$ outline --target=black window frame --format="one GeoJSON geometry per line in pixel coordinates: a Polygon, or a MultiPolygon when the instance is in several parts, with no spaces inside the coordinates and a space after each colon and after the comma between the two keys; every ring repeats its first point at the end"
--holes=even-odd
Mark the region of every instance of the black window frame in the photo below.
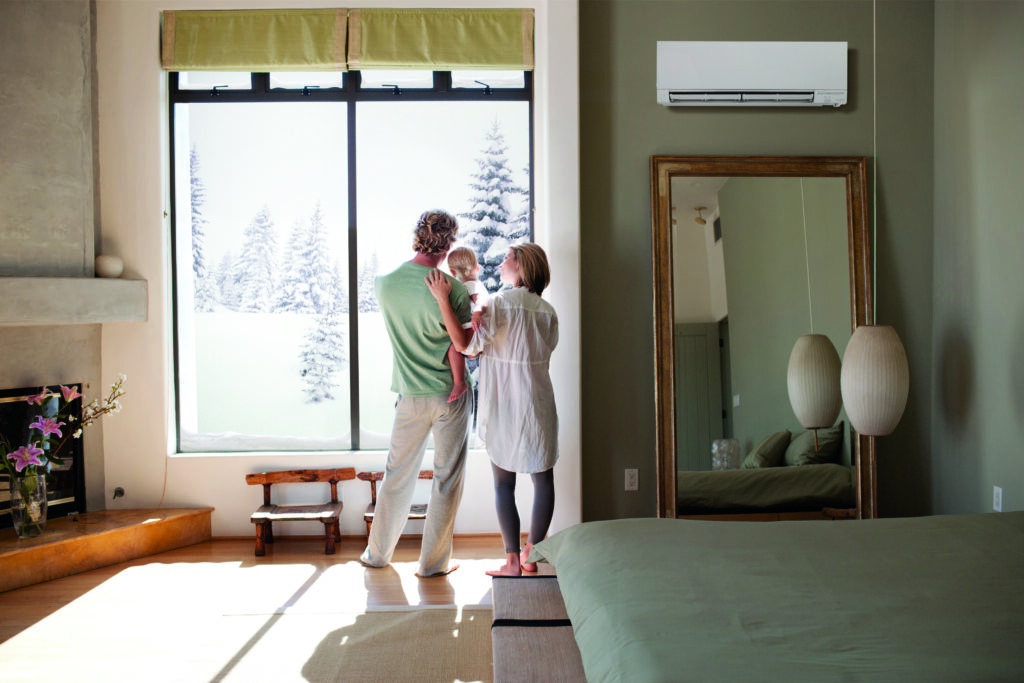
{"type": "MultiPolygon", "coordinates": [[[[350,298],[358,295],[358,245],[356,151],[356,105],[361,102],[430,102],[523,101],[528,103],[529,176],[528,180],[530,236],[534,235],[535,194],[534,175],[534,72],[526,70],[523,88],[501,88],[481,84],[480,88],[454,88],[450,71],[433,71],[433,85],[429,88],[362,88],[360,71],[344,71],[342,87],[270,88],[270,72],[251,72],[250,89],[232,89],[215,86],[210,89],[180,89],[178,72],[168,72],[168,123],[170,190],[170,202],[172,342],[175,416],[175,451],[181,453],[181,401],[179,375],[178,273],[177,254],[176,189],[175,104],[223,102],[228,103],[335,102],[347,103],[348,179],[348,290],[350,298]]],[[[358,306],[349,301],[350,408],[351,432],[350,451],[360,451],[358,306]]]]}

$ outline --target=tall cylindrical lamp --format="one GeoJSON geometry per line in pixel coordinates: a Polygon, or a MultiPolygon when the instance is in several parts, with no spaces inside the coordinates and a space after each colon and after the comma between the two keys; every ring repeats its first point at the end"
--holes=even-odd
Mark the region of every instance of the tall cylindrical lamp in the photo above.
{"type": "Polygon", "coordinates": [[[791,353],[787,373],[787,382],[790,401],[797,419],[805,429],[827,428],[833,426],[842,407],[840,372],[841,365],[838,353],[827,336],[819,334],[810,334],[799,337],[791,353]]]}
{"type": "Polygon", "coordinates": [[[856,329],[851,337],[842,361],[841,378],[841,391],[847,414],[854,430],[860,434],[870,436],[882,436],[890,434],[900,421],[906,405],[909,389],[909,369],[906,353],[897,333],[891,326],[862,325],[856,329]]]}

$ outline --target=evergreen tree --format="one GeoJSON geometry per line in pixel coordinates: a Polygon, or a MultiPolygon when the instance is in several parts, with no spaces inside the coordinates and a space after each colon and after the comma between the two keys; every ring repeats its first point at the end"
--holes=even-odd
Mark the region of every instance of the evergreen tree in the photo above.
{"type": "Polygon", "coordinates": [[[506,155],[508,149],[498,123],[496,120],[486,135],[484,148],[477,162],[479,169],[472,177],[470,184],[473,194],[471,198],[472,208],[458,216],[469,220],[462,223],[465,246],[474,251],[481,266],[480,281],[492,292],[500,288],[500,275],[498,268],[508,250],[509,245],[522,240],[529,232],[522,232],[521,221],[518,214],[514,219],[512,213],[514,200],[527,194],[527,190],[515,183],[506,155]]]}
{"type": "Polygon", "coordinates": [[[300,220],[296,220],[285,247],[285,254],[280,265],[281,275],[274,307],[274,311],[308,313],[313,311],[313,307],[308,295],[308,290],[303,273],[302,254],[309,236],[309,231],[306,225],[300,220]]]}
{"type": "Polygon", "coordinates": [[[343,269],[340,261],[335,261],[334,265],[333,286],[333,298],[337,305],[338,312],[343,315],[349,313],[349,304],[346,286],[345,269],[343,269]]]}
{"type": "Polygon", "coordinates": [[[359,271],[358,284],[359,287],[358,292],[359,296],[358,307],[359,312],[375,312],[380,310],[378,301],[376,299],[374,288],[374,281],[378,272],[378,259],[375,251],[363,264],[359,271]]]}
{"type": "Polygon", "coordinates": [[[320,202],[317,202],[314,212],[310,219],[309,234],[305,247],[301,254],[300,261],[303,265],[308,299],[314,311],[320,314],[326,314],[334,309],[335,276],[329,256],[326,228],[324,224],[320,202]]]}
{"type": "Polygon", "coordinates": [[[223,256],[218,265],[214,276],[217,292],[217,298],[224,307],[232,311],[237,311],[239,307],[240,297],[235,275],[236,271],[234,253],[229,250],[223,256]]]}
{"type": "Polygon", "coordinates": [[[269,312],[274,304],[274,298],[276,275],[276,238],[268,207],[264,206],[257,214],[244,232],[243,237],[242,252],[235,264],[234,279],[238,289],[239,302],[238,310],[244,312],[269,312]]]}
{"type": "Polygon", "coordinates": [[[301,312],[326,313],[333,304],[335,293],[335,273],[329,258],[326,228],[323,221],[321,206],[318,202],[306,228],[296,223],[289,239],[278,296],[275,305],[277,310],[301,312]]]}
{"type": "Polygon", "coordinates": [[[318,403],[325,400],[333,400],[338,386],[333,377],[341,368],[346,358],[344,337],[338,307],[332,306],[325,312],[315,316],[314,323],[300,353],[300,374],[305,386],[306,403],[318,403]]]}
{"type": "Polygon", "coordinates": [[[205,237],[205,228],[208,222],[201,212],[205,201],[205,185],[200,176],[200,161],[197,149],[194,144],[190,151],[190,183],[193,269],[194,273],[194,312],[208,312],[213,310],[216,296],[214,284],[206,263],[204,251],[205,237]]]}

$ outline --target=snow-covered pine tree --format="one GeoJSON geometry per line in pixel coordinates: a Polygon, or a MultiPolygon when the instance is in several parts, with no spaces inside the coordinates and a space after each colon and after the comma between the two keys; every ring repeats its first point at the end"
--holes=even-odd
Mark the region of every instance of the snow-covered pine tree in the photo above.
{"type": "Polygon", "coordinates": [[[324,225],[321,205],[318,200],[310,220],[309,235],[306,247],[302,252],[300,261],[304,268],[303,275],[306,279],[308,298],[314,311],[324,315],[335,308],[334,294],[335,290],[334,280],[335,276],[329,254],[326,225],[324,225]]]}
{"type": "Polygon", "coordinates": [[[200,175],[200,161],[197,147],[193,145],[190,151],[190,185],[192,240],[192,251],[194,278],[194,312],[207,312],[212,311],[216,302],[216,292],[211,272],[207,266],[204,252],[205,238],[205,228],[208,222],[201,212],[205,201],[205,185],[200,175]]]}
{"type": "Polygon", "coordinates": [[[267,312],[273,309],[276,278],[276,239],[273,222],[270,217],[269,208],[265,205],[256,215],[244,232],[241,255],[235,263],[234,273],[239,295],[239,312],[267,312]]]}
{"type": "Polygon", "coordinates": [[[380,310],[378,302],[375,295],[374,285],[374,281],[378,273],[378,259],[375,251],[368,259],[364,261],[359,271],[358,284],[359,288],[358,293],[358,307],[359,312],[375,312],[380,310]]]}
{"type": "Polygon", "coordinates": [[[473,192],[470,210],[459,214],[464,220],[460,228],[463,244],[474,251],[481,266],[480,280],[492,293],[500,288],[500,276],[498,268],[508,250],[509,245],[526,238],[529,231],[523,232],[519,223],[512,215],[516,200],[527,194],[527,190],[514,181],[506,154],[508,148],[499,124],[496,120],[486,135],[484,148],[477,162],[479,169],[472,177],[470,187],[473,192]]]}
{"type": "Polygon", "coordinates": [[[236,281],[235,254],[229,250],[222,257],[217,266],[214,278],[218,294],[217,298],[221,305],[232,311],[238,311],[240,298],[238,285],[236,281]]]}
{"type": "Polygon", "coordinates": [[[343,269],[340,261],[336,260],[333,267],[332,296],[337,305],[338,313],[345,316],[349,311],[349,304],[346,285],[346,280],[344,276],[345,269],[343,269]]]}
{"type": "Polygon", "coordinates": [[[298,218],[294,225],[288,239],[280,266],[281,275],[275,299],[274,310],[280,312],[291,312],[306,313],[313,312],[313,307],[308,295],[308,289],[303,271],[302,255],[309,236],[309,230],[302,220],[298,218]]]}
{"type": "Polygon", "coordinates": [[[333,377],[341,368],[346,358],[344,336],[337,306],[331,306],[325,312],[315,316],[313,326],[310,330],[300,354],[300,371],[307,403],[319,403],[326,400],[333,400],[338,386],[333,377]]]}

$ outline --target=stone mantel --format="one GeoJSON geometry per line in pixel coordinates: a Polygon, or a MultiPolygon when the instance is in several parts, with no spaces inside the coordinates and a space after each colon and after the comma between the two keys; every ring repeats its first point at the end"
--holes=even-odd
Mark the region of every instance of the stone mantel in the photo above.
{"type": "Polygon", "coordinates": [[[0,325],[15,326],[89,324],[119,322],[143,322],[147,320],[148,310],[147,281],[115,278],[59,277],[0,277],[0,325]]]}

